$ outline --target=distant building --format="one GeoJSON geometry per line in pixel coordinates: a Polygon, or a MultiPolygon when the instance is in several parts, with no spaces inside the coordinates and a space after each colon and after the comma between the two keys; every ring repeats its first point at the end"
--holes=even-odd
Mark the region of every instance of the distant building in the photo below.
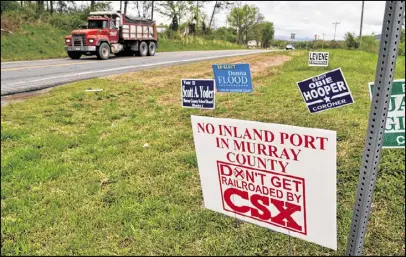
{"type": "Polygon", "coordinates": [[[375,38],[376,36],[376,40],[380,41],[381,39],[381,35],[376,35],[375,38]]]}
{"type": "Polygon", "coordinates": [[[261,41],[253,40],[249,40],[247,43],[248,48],[256,48],[256,47],[260,48],[261,46],[261,41]]]}

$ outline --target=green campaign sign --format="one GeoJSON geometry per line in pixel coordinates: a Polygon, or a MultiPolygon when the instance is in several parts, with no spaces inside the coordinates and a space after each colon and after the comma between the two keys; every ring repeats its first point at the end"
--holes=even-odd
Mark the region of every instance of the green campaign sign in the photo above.
{"type": "MultiPolygon", "coordinates": [[[[391,94],[390,98],[389,109],[386,124],[384,138],[384,143],[383,148],[405,148],[405,79],[400,80],[394,80],[391,94]]],[[[373,82],[369,82],[370,94],[372,100],[372,93],[373,95],[374,86],[373,82]]]]}

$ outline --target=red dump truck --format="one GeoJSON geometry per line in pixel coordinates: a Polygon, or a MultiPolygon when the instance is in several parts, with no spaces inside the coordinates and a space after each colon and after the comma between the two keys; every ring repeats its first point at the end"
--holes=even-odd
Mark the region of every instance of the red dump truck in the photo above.
{"type": "Polygon", "coordinates": [[[73,30],[71,34],[65,37],[65,48],[69,57],[73,59],[78,59],[83,55],[96,55],[98,59],[104,60],[108,59],[111,53],[117,55],[131,55],[136,54],[142,56],[153,56],[158,46],[158,36],[155,22],[151,20],[139,18],[132,18],[118,11],[102,11],[100,12],[90,12],[88,18],[88,23],[86,28],[82,29],[73,30]]]}

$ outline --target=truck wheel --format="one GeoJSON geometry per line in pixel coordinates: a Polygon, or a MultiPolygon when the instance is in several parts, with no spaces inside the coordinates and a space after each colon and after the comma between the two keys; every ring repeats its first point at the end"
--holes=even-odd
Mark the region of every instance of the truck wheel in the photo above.
{"type": "Polygon", "coordinates": [[[79,59],[81,56],[82,55],[81,52],[79,52],[67,51],[68,56],[72,59],[79,59]]]}
{"type": "Polygon", "coordinates": [[[110,48],[108,44],[104,42],[97,48],[96,55],[98,59],[103,60],[107,60],[109,58],[110,52],[110,48]]]}
{"type": "Polygon", "coordinates": [[[148,56],[154,56],[155,54],[156,48],[156,44],[154,42],[150,42],[148,46],[148,56]]]}
{"type": "Polygon", "coordinates": [[[142,41],[139,46],[139,55],[142,56],[146,56],[148,53],[148,46],[146,42],[144,41],[142,41]]]}

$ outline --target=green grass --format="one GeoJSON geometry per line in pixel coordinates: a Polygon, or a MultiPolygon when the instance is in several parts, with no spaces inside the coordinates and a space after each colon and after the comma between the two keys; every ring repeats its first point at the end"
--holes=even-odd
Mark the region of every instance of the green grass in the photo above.
{"type": "Polygon", "coordinates": [[[64,38],[69,32],[61,30],[45,24],[32,26],[25,26],[14,34],[1,35],[1,61],[33,60],[40,59],[67,57],[64,47],[64,38]]]}
{"type": "Polygon", "coordinates": [[[159,48],[156,50],[159,52],[181,51],[196,50],[219,50],[242,49],[246,49],[245,47],[225,41],[221,40],[207,40],[200,37],[194,37],[189,36],[189,37],[178,40],[173,40],[162,37],[159,40],[159,48]]]}
{"type": "MultiPolygon", "coordinates": [[[[19,31],[14,34],[6,34],[1,36],[1,61],[8,61],[31,60],[55,58],[67,57],[66,51],[64,49],[64,36],[68,35],[70,31],[58,29],[46,24],[41,24],[33,26],[24,26],[19,31]]],[[[194,38],[190,37],[179,40],[170,40],[163,37],[159,37],[159,45],[158,52],[197,50],[212,50],[235,49],[243,49],[242,46],[219,40],[206,40],[199,37],[194,38]]]]}
{"type": "MultiPolygon", "coordinates": [[[[45,95],[1,108],[1,255],[249,255],[289,255],[289,236],[247,223],[237,222],[232,218],[204,209],[190,119],[190,115],[204,115],[336,130],[338,139],[337,188],[338,252],[299,239],[291,238],[293,255],[341,255],[345,253],[370,106],[368,83],[374,80],[377,59],[375,55],[359,51],[331,50],[329,68],[308,67],[306,52],[270,53],[156,69],[79,82],[56,88],[45,95]],[[180,106],[179,83],[181,78],[212,78],[211,63],[232,63],[247,62],[258,71],[253,73],[254,94],[217,94],[215,110],[184,109],[180,106]],[[355,99],[355,104],[313,115],[309,114],[295,82],[337,67],[341,67],[355,99]],[[263,65],[283,54],[290,55],[294,58],[280,67],[263,65]],[[103,92],[84,92],[88,87],[103,88],[103,92]],[[142,148],[145,143],[149,144],[149,148],[142,148]]],[[[364,255],[405,255],[405,152],[401,149],[384,149],[381,161],[364,251],[364,255]]],[[[404,57],[398,59],[395,79],[404,77],[405,61],[404,57]]]]}

